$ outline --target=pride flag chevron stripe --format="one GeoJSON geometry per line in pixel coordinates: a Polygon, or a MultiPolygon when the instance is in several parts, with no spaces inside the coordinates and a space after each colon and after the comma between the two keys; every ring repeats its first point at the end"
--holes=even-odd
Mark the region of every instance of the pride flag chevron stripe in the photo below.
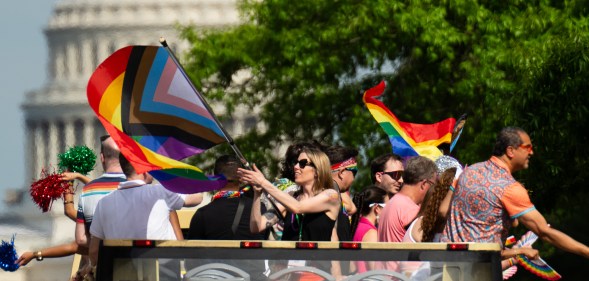
{"type": "Polygon", "coordinates": [[[138,173],[149,172],[167,188],[180,193],[191,193],[219,189],[226,183],[224,177],[208,177],[198,168],[179,161],[185,158],[202,152],[213,146],[226,141],[224,134],[205,105],[183,74],[170,55],[163,47],[151,46],[128,46],[117,51],[100,64],[89,80],[87,91],[89,104],[107,131],[115,141],[123,154],[132,164],[138,173]]]}

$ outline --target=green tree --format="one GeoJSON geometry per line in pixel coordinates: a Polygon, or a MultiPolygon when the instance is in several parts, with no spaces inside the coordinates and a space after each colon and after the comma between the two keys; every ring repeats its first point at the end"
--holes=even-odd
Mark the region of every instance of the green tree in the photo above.
{"type": "MultiPolygon", "coordinates": [[[[589,177],[583,168],[589,153],[584,145],[587,90],[586,68],[589,4],[587,0],[559,1],[538,0],[526,1],[393,1],[358,1],[286,0],[248,1],[239,2],[244,24],[226,29],[203,31],[187,27],[181,32],[193,44],[183,63],[199,88],[205,89],[206,98],[224,103],[230,116],[236,105],[261,106],[260,120],[266,124],[267,132],[254,131],[238,139],[237,143],[248,159],[266,168],[267,175],[274,176],[278,167],[272,153],[274,148],[298,140],[317,139],[325,142],[362,148],[362,166],[366,167],[370,159],[391,149],[386,136],[361,102],[362,92],[384,79],[389,83],[383,102],[403,121],[430,123],[468,112],[469,118],[456,154],[463,163],[473,163],[489,158],[496,132],[505,125],[517,125],[529,131],[536,145],[536,153],[530,170],[517,175],[530,187],[537,207],[559,226],[561,221],[569,223],[580,218],[567,204],[578,201],[582,185],[589,177]],[[245,71],[251,74],[243,82],[235,83],[234,78],[245,71]]],[[[360,188],[369,182],[365,168],[355,187],[360,188]]],[[[586,234],[581,234],[582,241],[587,242],[586,234]]]]}

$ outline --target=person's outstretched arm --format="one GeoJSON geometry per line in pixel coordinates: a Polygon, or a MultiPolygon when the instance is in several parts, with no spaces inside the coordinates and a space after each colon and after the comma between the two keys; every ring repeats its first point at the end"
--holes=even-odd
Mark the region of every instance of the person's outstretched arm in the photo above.
{"type": "MultiPolygon", "coordinates": [[[[51,247],[39,250],[40,251],[29,251],[25,252],[17,259],[15,263],[17,263],[21,266],[27,265],[32,259],[37,258],[43,259],[46,258],[52,258],[63,257],[71,255],[78,253],[79,248],[77,243],[74,240],[73,242],[51,247]]],[[[87,248],[84,248],[80,254],[86,254],[87,248]]]]}
{"type": "Polygon", "coordinates": [[[540,212],[536,210],[533,210],[517,218],[523,225],[536,234],[541,239],[565,251],[579,255],[586,258],[589,258],[589,247],[577,241],[566,234],[549,226],[545,219],[540,212]]]}
{"type": "Polygon", "coordinates": [[[185,197],[184,202],[184,207],[194,207],[198,205],[202,202],[203,198],[203,197],[202,193],[196,193],[194,194],[190,194],[185,197]]]}
{"type": "Polygon", "coordinates": [[[335,190],[331,189],[323,191],[317,195],[302,201],[299,201],[276,187],[266,179],[259,169],[253,164],[253,171],[240,168],[237,170],[241,180],[249,183],[255,186],[261,187],[270,195],[283,205],[288,210],[295,214],[310,213],[317,213],[337,208],[340,203],[339,196],[335,190]]]}
{"type": "Polygon", "coordinates": [[[90,178],[86,176],[76,172],[65,172],[61,174],[61,179],[65,181],[70,181],[77,180],[85,184],[89,183],[91,180],[90,178]]]}

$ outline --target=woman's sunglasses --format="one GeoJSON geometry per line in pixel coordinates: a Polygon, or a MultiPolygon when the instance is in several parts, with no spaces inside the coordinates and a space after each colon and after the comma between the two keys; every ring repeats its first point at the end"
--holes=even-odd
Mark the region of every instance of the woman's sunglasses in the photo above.
{"type": "Polygon", "coordinates": [[[370,209],[371,208],[376,205],[381,206],[379,207],[384,208],[386,204],[384,203],[373,203],[369,204],[370,209]]]}
{"type": "Polygon", "coordinates": [[[298,164],[301,169],[303,169],[308,165],[312,167],[315,167],[314,164],[307,159],[300,159],[302,160],[295,161],[293,166],[296,166],[298,164]]]}

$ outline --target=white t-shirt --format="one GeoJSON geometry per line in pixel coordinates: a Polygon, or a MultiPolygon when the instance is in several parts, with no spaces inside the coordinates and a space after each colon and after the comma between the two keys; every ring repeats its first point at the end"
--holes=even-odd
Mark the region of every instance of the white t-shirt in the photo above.
{"type": "Polygon", "coordinates": [[[103,198],[99,201],[94,214],[93,222],[90,229],[90,233],[94,236],[103,239],[142,239],[165,240],[177,240],[169,219],[169,214],[170,210],[177,210],[183,208],[185,196],[170,191],[159,185],[148,185],[144,182],[140,180],[134,180],[121,183],[118,189],[103,198]]]}

